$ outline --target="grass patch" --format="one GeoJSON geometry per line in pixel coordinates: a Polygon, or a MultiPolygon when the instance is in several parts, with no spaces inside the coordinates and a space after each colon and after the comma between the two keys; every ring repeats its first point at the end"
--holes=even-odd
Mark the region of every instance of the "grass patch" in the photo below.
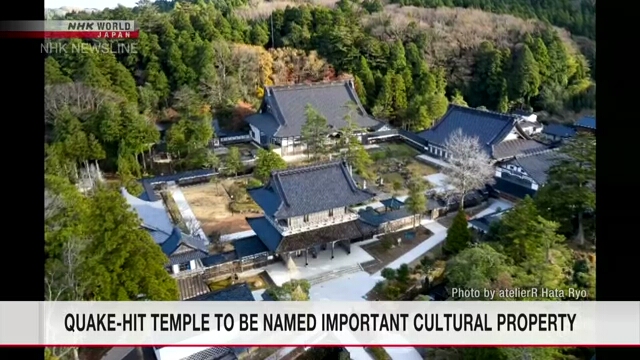
{"type": "Polygon", "coordinates": [[[435,168],[416,160],[412,160],[407,166],[408,171],[412,174],[413,177],[422,177],[438,173],[439,171],[435,168]]]}
{"type": "Polygon", "coordinates": [[[207,284],[211,291],[221,290],[233,285],[238,284],[246,283],[252,291],[269,288],[269,284],[268,280],[260,274],[258,274],[253,276],[240,278],[234,282],[232,277],[230,277],[223,279],[210,282],[207,284]]]}
{"type": "Polygon", "coordinates": [[[210,282],[207,284],[212,292],[224,289],[232,285],[233,282],[231,277],[225,279],[212,282],[210,282]]]}
{"type": "Polygon", "coordinates": [[[225,189],[230,197],[231,201],[229,205],[229,209],[234,213],[254,213],[261,212],[261,208],[254,202],[248,194],[247,189],[247,180],[240,180],[232,183],[225,187],[225,189]]]}
{"type": "Polygon", "coordinates": [[[373,358],[375,360],[390,360],[392,359],[385,349],[381,347],[364,347],[365,351],[370,354],[373,358]]]}

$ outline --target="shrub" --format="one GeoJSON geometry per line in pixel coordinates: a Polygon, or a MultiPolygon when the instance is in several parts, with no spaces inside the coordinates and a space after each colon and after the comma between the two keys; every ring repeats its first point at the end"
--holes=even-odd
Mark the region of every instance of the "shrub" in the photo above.
{"type": "Polygon", "coordinates": [[[402,264],[397,271],[396,277],[397,281],[404,284],[408,283],[408,282],[410,278],[410,269],[408,265],[406,264],[402,264]]]}
{"type": "Polygon", "coordinates": [[[382,277],[390,281],[395,280],[397,275],[395,270],[391,268],[384,268],[381,272],[382,277]]]}
{"type": "Polygon", "coordinates": [[[384,250],[390,250],[394,245],[394,244],[393,240],[389,237],[384,236],[380,241],[381,245],[384,250]]]}
{"type": "Polygon", "coordinates": [[[263,186],[263,183],[259,180],[254,178],[250,178],[247,182],[246,187],[248,189],[255,188],[263,186]]]}

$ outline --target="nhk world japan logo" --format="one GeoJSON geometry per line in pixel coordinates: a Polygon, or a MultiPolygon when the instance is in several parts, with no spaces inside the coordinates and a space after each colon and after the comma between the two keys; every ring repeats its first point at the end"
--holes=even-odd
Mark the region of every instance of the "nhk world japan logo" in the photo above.
{"type": "Polygon", "coordinates": [[[2,37],[25,38],[54,39],[70,39],[74,38],[91,39],[112,39],[117,40],[136,39],[139,35],[139,29],[135,21],[123,20],[67,20],[63,21],[53,20],[45,21],[15,21],[4,23],[0,32],[2,37]]]}

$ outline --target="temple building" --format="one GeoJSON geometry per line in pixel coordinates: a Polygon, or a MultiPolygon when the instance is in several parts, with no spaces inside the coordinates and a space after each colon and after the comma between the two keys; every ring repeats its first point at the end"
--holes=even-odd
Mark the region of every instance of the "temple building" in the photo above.
{"type": "Polygon", "coordinates": [[[269,86],[265,88],[265,95],[258,113],[249,116],[244,120],[250,125],[250,137],[257,144],[264,148],[271,146],[272,150],[283,156],[298,154],[302,153],[306,148],[301,139],[301,131],[307,119],[306,114],[306,106],[310,105],[325,118],[330,129],[330,136],[337,136],[340,129],[346,126],[345,116],[352,111],[352,118],[358,127],[366,131],[377,131],[383,124],[367,114],[356,93],[353,80],[327,83],[304,84],[285,86],[269,86]],[[353,111],[348,108],[350,103],[353,107],[353,111]]]}
{"type": "Polygon", "coordinates": [[[141,227],[147,231],[151,236],[156,244],[159,245],[169,260],[166,265],[168,271],[174,275],[185,272],[203,268],[203,260],[209,256],[208,246],[202,239],[184,233],[176,226],[172,222],[166,210],[162,200],[148,201],[139,198],[132,195],[123,187],[120,191],[133,212],[137,214],[141,221],[141,227]]]}
{"type": "Polygon", "coordinates": [[[549,147],[531,137],[540,133],[543,129],[542,125],[538,123],[535,115],[506,114],[485,110],[471,108],[452,104],[446,113],[434,126],[429,129],[417,134],[421,138],[425,141],[425,148],[428,155],[448,160],[451,156],[446,149],[446,141],[458,128],[466,136],[477,138],[489,157],[495,162],[505,161],[520,155],[536,153],[549,147]]]}
{"type": "Polygon", "coordinates": [[[351,242],[364,239],[372,235],[377,229],[359,219],[359,215],[351,207],[368,203],[376,194],[357,186],[347,165],[340,160],[303,167],[272,172],[270,179],[265,186],[248,190],[250,196],[264,210],[264,217],[246,218],[249,225],[271,253],[282,259],[289,268],[295,267],[292,256],[305,256],[305,264],[308,264],[309,254],[314,255],[319,251],[330,250],[333,260],[336,244],[349,254],[351,242]]]}

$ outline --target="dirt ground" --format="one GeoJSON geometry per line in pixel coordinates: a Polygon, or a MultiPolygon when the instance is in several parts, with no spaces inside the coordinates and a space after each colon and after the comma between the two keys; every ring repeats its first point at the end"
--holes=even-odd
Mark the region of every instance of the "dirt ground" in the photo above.
{"type": "Polygon", "coordinates": [[[195,216],[200,222],[204,232],[208,235],[216,233],[223,235],[251,229],[244,218],[259,215],[255,214],[233,214],[229,209],[230,199],[222,184],[206,183],[206,184],[190,186],[181,188],[181,189],[195,216]]]}
{"type": "Polygon", "coordinates": [[[377,260],[376,262],[372,262],[363,266],[364,270],[371,274],[372,274],[384,268],[389,264],[415,247],[432,235],[432,232],[422,227],[417,227],[415,238],[411,240],[404,239],[404,233],[408,231],[414,231],[411,229],[389,234],[383,236],[391,239],[395,239],[399,238],[403,239],[400,245],[395,245],[388,250],[384,248],[383,243],[384,239],[361,247],[377,260]]]}

